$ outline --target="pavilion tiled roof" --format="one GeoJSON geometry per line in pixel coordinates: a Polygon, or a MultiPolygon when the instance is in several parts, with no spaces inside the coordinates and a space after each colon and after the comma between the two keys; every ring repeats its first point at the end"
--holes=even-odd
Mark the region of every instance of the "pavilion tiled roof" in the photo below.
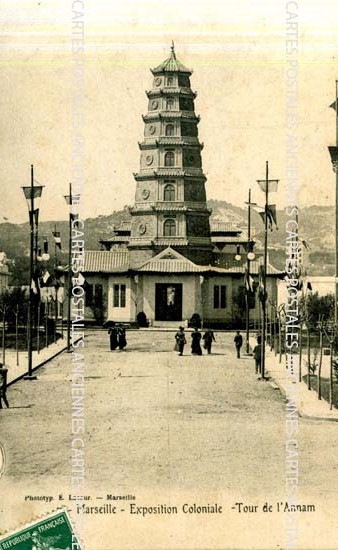
{"type": "Polygon", "coordinates": [[[89,250],[85,251],[84,273],[112,273],[128,271],[129,265],[129,251],[124,249],[118,249],[120,250],[106,251],[97,251],[89,250]]]}
{"type": "Polygon", "coordinates": [[[167,248],[156,256],[147,261],[147,262],[137,270],[140,272],[165,273],[189,273],[200,272],[201,266],[197,265],[170,247],[167,248]]]}
{"type": "MultiPolygon", "coordinates": [[[[201,273],[199,274],[213,273],[233,275],[245,275],[246,265],[234,266],[228,268],[220,267],[213,265],[198,265],[193,262],[176,251],[169,247],[135,270],[141,273],[145,272],[152,273],[201,273]]],[[[85,260],[84,273],[126,273],[129,269],[129,252],[126,248],[110,251],[92,251],[90,250],[85,252],[85,260]]],[[[250,271],[251,275],[258,275],[263,258],[250,262],[250,271]]],[[[275,268],[270,264],[268,264],[267,275],[281,276],[283,273],[275,268]]]]}
{"type": "Polygon", "coordinates": [[[211,242],[214,243],[223,243],[227,244],[238,243],[238,244],[243,243],[247,243],[247,239],[245,239],[245,237],[237,235],[217,236],[211,235],[211,242]]]}

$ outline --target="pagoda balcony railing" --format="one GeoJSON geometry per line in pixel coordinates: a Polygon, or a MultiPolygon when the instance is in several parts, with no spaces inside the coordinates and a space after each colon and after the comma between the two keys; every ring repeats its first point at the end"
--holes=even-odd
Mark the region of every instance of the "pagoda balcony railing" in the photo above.
{"type": "Polygon", "coordinates": [[[195,98],[197,97],[197,91],[194,91],[189,88],[185,87],[179,87],[179,88],[172,86],[164,86],[161,88],[154,88],[151,90],[146,90],[146,94],[148,98],[161,97],[169,95],[182,95],[195,98]]]}
{"type": "Polygon", "coordinates": [[[186,167],[188,168],[176,167],[159,167],[152,170],[142,170],[139,172],[133,173],[134,178],[137,180],[143,180],[156,178],[161,177],[191,177],[200,179],[205,181],[207,179],[201,168],[194,168],[186,167]]]}
{"type": "Polygon", "coordinates": [[[211,215],[212,210],[207,207],[205,202],[197,201],[164,201],[158,200],[145,203],[138,199],[133,207],[130,207],[130,213],[142,213],[142,214],[147,212],[152,213],[155,211],[161,211],[159,212],[170,211],[193,212],[197,212],[203,214],[211,215]]]}
{"type": "Polygon", "coordinates": [[[198,147],[201,151],[204,147],[204,142],[199,142],[198,137],[184,136],[162,136],[157,139],[146,139],[142,142],[138,142],[139,150],[155,149],[161,146],[175,145],[188,146],[193,146],[198,147]]]}
{"type": "Polygon", "coordinates": [[[200,115],[196,115],[194,111],[185,111],[158,111],[150,112],[145,115],[141,115],[144,122],[156,120],[169,120],[182,118],[185,119],[189,119],[193,120],[198,123],[200,122],[200,115]]]}

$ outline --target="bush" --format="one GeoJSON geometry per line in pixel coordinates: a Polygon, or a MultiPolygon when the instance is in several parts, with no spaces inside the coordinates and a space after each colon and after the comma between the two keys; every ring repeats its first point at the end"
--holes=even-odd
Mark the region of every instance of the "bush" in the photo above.
{"type": "Polygon", "coordinates": [[[147,319],[146,314],[142,311],[137,314],[137,322],[139,327],[148,327],[149,325],[149,323],[147,319]]]}
{"type": "Polygon", "coordinates": [[[202,324],[200,315],[198,313],[194,313],[190,319],[189,324],[190,327],[193,328],[201,328],[202,324]]]}

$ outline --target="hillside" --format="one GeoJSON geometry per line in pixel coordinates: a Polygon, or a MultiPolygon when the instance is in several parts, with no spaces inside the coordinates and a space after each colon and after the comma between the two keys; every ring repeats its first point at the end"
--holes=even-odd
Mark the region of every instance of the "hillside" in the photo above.
{"type": "MultiPolygon", "coordinates": [[[[333,207],[324,207],[310,206],[301,211],[299,220],[300,224],[300,238],[306,240],[310,247],[305,259],[308,266],[308,273],[314,275],[334,275],[334,252],[335,242],[334,227],[335,219],[333,207]]],[[[11,270],[14,276],[13,283],[24,283],[27,277],[27,273],[29,250],[29,223],[19,224],[1,223],[0,228],[0,251],[5,251],[8,257],[14,261],[11,270]]],[[[131,219],[127,205],[123,210],[114,212],[108,216],[100,216],[85,220],[85,249],[100,249],[99,239],[112,235],[113,226],[131,219]]],[[[269,255],[271,263],[277,267],[283,269],[285,261],[285,229],[286,217],[284,211],[277,211],[278,230],[269,231],[269,255]]],[[[208,205],[212,210],[212,219],[217,219],[229,222],[233,225],[246,230],[247,220],[247,210],[223,201],[209,200],[208,205]]],[[[40,238],[47,237],[49,241],[49,251],[53,257],[54,251],[52,232],[56,226],[61,235],[63,252],[61,260],[67,262],[66,252],[68,247],[68,221],[51,221],[42,223],[39,227],[40,238]]],[[[257,250],[262,250],[264,234],[264,228],[261,218],[256,212],[252,212],[252,235],[257,244],[257,250]]]]}

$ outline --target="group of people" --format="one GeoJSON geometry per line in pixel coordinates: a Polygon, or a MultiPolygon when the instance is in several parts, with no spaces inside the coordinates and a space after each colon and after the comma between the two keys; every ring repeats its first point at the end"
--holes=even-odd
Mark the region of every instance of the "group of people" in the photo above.
{"type": "MultiPolygon", "coordinates": [[[[202,349],[201,344],[203,339],[203,346],[207,354],[211,354],[212,344],[216,341],[213,331],[210,329],[205,330],[203,336],[196,326],[191,334],[191,351],[192,355],[202,355],[202,349]]],[[[124,350],[127,345],[125,328],[121,325],[116,325],[113,321],[108,331],[110,338],[110,350],[113,351],[117,349],[124,350]]],[[[8,408],[9,406],[6,396],[5,388],[6,388],[7,369],[3,367],[0,362],[0,408],[2,408],[2,399],[8,408]]],[[[179,356],[183,355],[184,348],[187,343],[185,335],[184,327],[180,326],[178,331],[175,335],[175,351],[177,351],[179,356]]],[[[255,362],[255,373],[261,373],[261,336],[257,336],[257,344],[253,350],[253,354],[255,362]]],[[[235,334],[234,341],[236,350],[237,358],[240,358],[241,350],[243,343],[243,338],[239,330],[235,334]]]]}
{"type": "MultiPolygon", "coordinates": [[[[205,340],[203,346],[209,355],[211,352],[212,344],[215,340],[213,331],[209,329],[204,332],[203,336],[196,326],[191,334],[191,353],[194,355],[202,355],[201,339],[205,340]]],[[[182,357],[184,348],[187,342],[185,336],[184,327],[180,326],[178,331],[175,336],[175,350],[179,352],[178,355],[182,357]]]]}
{"type": "MultiPolygon", "coordinates": [[[[253,349],[253,355],[255,362],[255,372],[256,374],[261,373],[261,368],[262,346],[262,338],[259,334],[257,337],[257,343],[255,347],[253,349]]],[[[241,348],[243,344],[243,340],[242,336],[238,330],[237,332],[234,341],[236,349],[237,354],[237,358],[241,358],[240,357],[241,348]]]]}
{"type": "Polygon", "coordinates": [[[109,328],[108,333],[110,337],[110,351],[115,351],[118,347],[121,351],[125,349],[127,345],[125,328],[121,325],[117,325],[116,326],[114,322],[112,322],[110,327],[109,328]]]}
{"type": "MultiPolygon", "coordinates": [[[[194,355],[202,355],[201,341],[203,338],[204,342],[203,346],[209,355],[211,352],[212,344],[215,340],[214,332],[210,329],[207,329],[202,336],[201,332],[195,327],[194,330],[191,334],[191,353],[194,355]]],[[[179,356],[183,355],[184,348],[187,343],[183,326],[180,326],[178,331],[175,336],[175,351],[178,351],[179,356]]],[[[255,373],[261,373],[261,336],[257,336],[257,344],[253,350],[253,354],[255,362],[255,373]]],[[[241,349],[243,344],[243,338],[238,329],[235,336],[234,341],[236,350],[237,358],[240,358],[241,349]]]]}

